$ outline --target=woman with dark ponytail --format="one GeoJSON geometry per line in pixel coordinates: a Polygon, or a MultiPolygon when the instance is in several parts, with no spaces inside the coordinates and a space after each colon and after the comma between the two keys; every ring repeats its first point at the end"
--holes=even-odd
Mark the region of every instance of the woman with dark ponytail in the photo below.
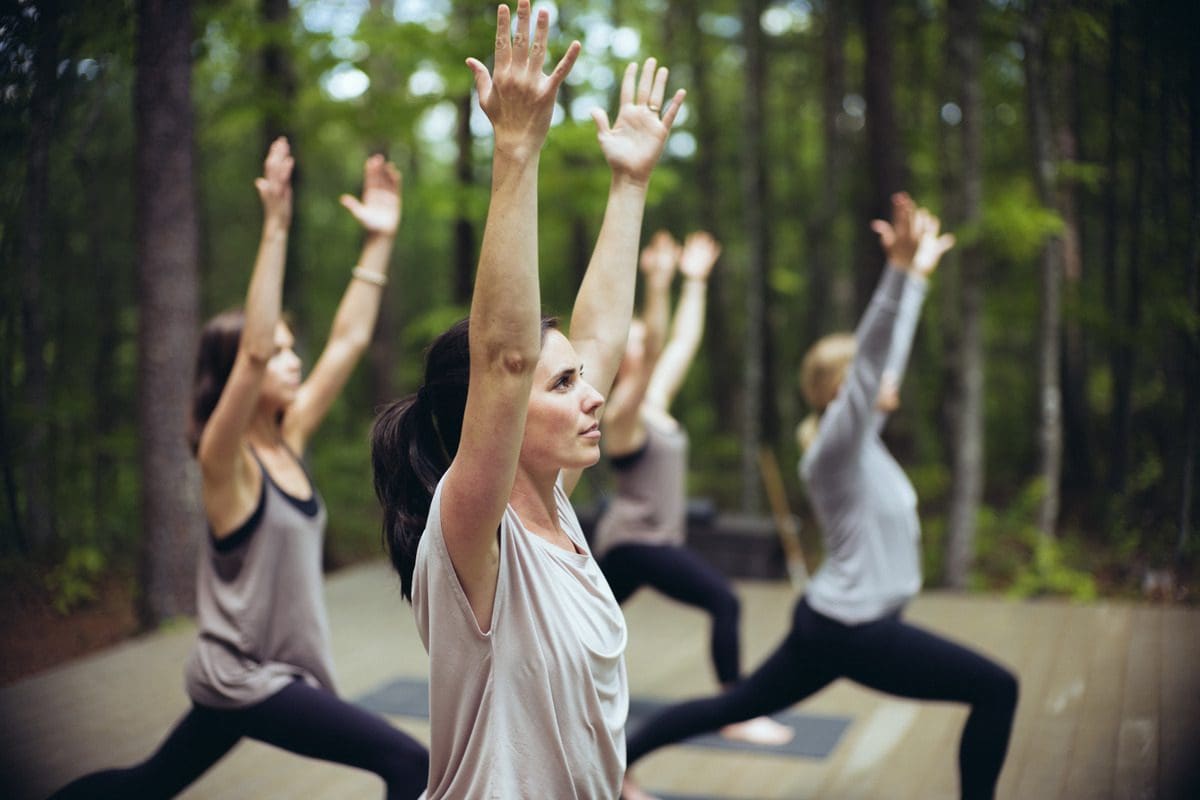
{"type": "Polygon", "coordinates": [[[255,182],[264,208],[263,233],[243,310],[226,312],[209,321],[201,335],[188,440],[200,464],[209,533],[202,548],[197,590],[199,636],[184,673],[192,707],[153,755],[138,766],[91,774],[65,787],[56,798],[168,798],[182,791],[247,736],[302,755],[373,771],[385,781],[388,800],[412,800],[421,794],[427,780],[428,754],[421,745],[379,717],[340,699],[335,691],[329,629],[322,594],[321,558],[326,512],[300,456],[368,345],[378,311],[400,213],[400,175],[378,154],[365,161],[363,198],[344,195],[341,201],[365,229],[364,246],[336,314],[328,343],[306,380],[301,381],[301,363],[293,348],[293,336],[280,311],[292,195],[290,180],[293,162],[287,140],[279,137],[270,147],[262,176],[255,182]]]}
{"type": "Polygon", "coordinates": [[[613,175],[599,240],[574,304],[568,333],[541,319],[537,237],[537,179],[540,152],[549,128],[559,87],[579,54],[575,41],[550,75],[544,74],[549,17],[541,10],[532,31],[529,1],[519,0],[514,37],[507,5],[498,7],[494,69],[469,58],[482,108],[494,126],[492,190],[469,318],[441,336],[429,350],[422,389],[382,412],[371,441],[378,494],[384,506],[386,542],[430,658],[431,765],[428,798],[554,798],[558,800],[612,800],[621,790],[628,695],[623,656],[626,634],[622,613],[589,550],[568,497],[584,469],[599,460],[599,414],[622,355],[632,314],[638,245],[647,185],[684,95],[680,90],[664,110],[667,71],[648,58],[638,81],[634,63],[624,73],[619,114],[612,127],[602,110],[593,111],[601,147],[613,175]]]}

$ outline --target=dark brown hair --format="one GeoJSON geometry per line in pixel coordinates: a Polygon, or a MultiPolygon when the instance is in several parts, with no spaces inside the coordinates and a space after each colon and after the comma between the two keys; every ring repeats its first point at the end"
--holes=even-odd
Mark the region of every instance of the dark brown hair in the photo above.
{"type": "Polygon", "coordinates": [[[192,392],[192,403],[188,433],[188,441],[193,454],[197,453],[201,436],[208,420],[215,408],[235,363],[244,324],[244,312],[240,309],[231,309],[215,316],[206,323],[201,333],[192,392]]]}
{"type": "MultiPolygon", "coordinates": [[[[464,319],[454,325],[435,340],[427,350],[423,384],[416,393],[390,403],[377,415],[370,437],[375,492],[383,508],[382,538],[386,550],[401,581],[402,595],[411,602],[412,581],[417,549],[428,519],[433,493],[456,453],[461,435],[470,373],[468,320],[464,319]]],[[[556,319],[548,317],[542,320],[542,337],[550,329],[559,327],[556,319]]]]}

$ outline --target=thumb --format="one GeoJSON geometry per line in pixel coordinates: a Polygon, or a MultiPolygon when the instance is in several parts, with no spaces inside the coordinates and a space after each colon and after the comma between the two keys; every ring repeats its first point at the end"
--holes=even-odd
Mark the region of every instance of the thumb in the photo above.
{"type": "Polygon", "coordinates": [[[891,247],[895,240],[895,235],[893,227],[886,221],[876,219],[869,224],[871,228],[880,238],[881,245],[886,249],[891,247]]]}
{"type": "Polygon", "coordinates": [[[353,196],[348,194],[344,194],[339,197],[340,204],[357,217],[361,214],[363,207],[359,200],[353,196]]]}
{"type": "Polygon", "coordinates": [[[474,78],[475,86],[480,98],[484,97],[491,85],[491,78],[485,65],[474,58],[467,58],[466,63],[467,67],[472,71],[474,78]]]}
{"type": "Polygon", "coordinates": [[[597,126],[598,134],[602,136],[610,133],[610,128],[607,116],[603,109],[597,107],[592,109],[591,115],[597,126]]]}
{"type": "Polygon", "coordinates": [[[937,243],[940,252],[945,253],[955,246],[956,239],[953,233],[946,233],[938,238],[937,243]]]}
{"type": "Polygon", "coordinates": [[[254,185],[256,189],[261,195],[265,195],[269,187],[268,181],[264,178],[260,177],[254,180],[254,185]]]}

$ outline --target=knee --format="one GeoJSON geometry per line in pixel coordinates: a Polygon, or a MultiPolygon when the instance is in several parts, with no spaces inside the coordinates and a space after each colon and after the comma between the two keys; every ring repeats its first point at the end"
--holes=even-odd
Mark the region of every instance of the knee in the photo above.
{"type": "Polygon", "coordinates": [[[741,605],[739,598],[731,590],[725,589],[713,594],[710,609],[714,618],[718,619],[736,621],[740,617],[741,605]]]}
{"type": "Polygon", "coordinates": [[[986,695],[989,702],[996,708],[1011,717],[1015,712],[1019,696],[1019,679],[1014,673],[1002,667],[997,667],[994,675],[988,683],[986,695]]]}

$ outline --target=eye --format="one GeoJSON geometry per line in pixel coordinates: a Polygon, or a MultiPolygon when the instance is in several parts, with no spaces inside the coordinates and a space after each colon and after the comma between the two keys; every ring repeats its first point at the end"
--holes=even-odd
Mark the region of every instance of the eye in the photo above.
{"type": "Polygon", "coordinates": [[[569,389],[574,384],[575,374],[573,373],[564,373],[555,381],[553,388],[557,390],[564,389],[569,389]]]}

